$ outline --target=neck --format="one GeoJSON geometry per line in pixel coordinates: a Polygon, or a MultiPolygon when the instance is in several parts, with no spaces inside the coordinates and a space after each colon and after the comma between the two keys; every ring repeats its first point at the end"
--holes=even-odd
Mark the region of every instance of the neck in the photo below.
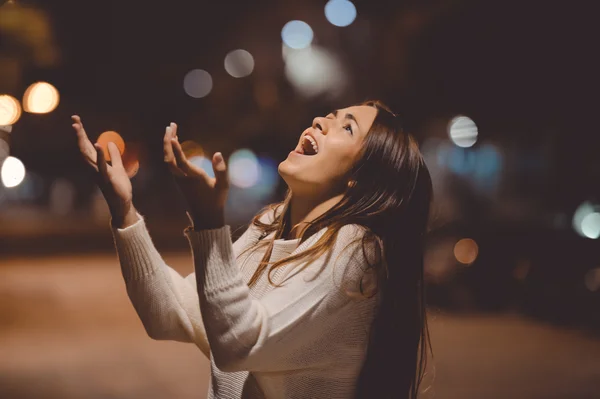
{"type": "Polygon", "coordinates": [[[292,239],[299,238],[307,227],[307,224],[311,222],[326,212],[339,202],[342,198],[344,194],[340,194],[333,196],[329,196],[325,198],[304,197],[293,195],[290,204],[290,229],[286,235],[288,239],[292,239]]]}

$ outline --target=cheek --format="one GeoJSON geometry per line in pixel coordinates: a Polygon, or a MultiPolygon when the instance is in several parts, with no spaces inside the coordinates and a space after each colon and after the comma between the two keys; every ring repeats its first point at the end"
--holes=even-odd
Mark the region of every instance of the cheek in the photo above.
{"type": "Polygon", "coordinates": [[[354,154],[350,151],[345,149],[344,151],[333,151],[329,152],[326,156],[319,160],[318,165],[321,171],[332,177],[340,176],[345,174],[352,166],[354,158],[354,154]]]}

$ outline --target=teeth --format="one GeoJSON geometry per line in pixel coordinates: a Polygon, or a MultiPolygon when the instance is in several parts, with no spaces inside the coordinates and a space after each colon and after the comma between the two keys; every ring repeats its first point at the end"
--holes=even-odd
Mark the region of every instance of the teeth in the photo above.
{"type": "Polygon", "coordinates": [[[317,144],[314,139],[310,136],[306,135],[305,138],[305,139],[309,140],[309,141],[312,145],[312,146],[314,150],[316,155],[318,152],[318,148],[317,144]]]}

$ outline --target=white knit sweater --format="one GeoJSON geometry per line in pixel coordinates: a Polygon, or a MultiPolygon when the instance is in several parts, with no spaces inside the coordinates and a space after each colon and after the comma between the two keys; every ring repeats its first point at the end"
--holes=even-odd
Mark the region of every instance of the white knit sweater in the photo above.
{"type": "MultiPolygon", "coordinates": [[[[359,294],[359,281],[366,263],[360,243],[344,248],[364,231],[357,225],[347,225],[342,228],[331,251],[299,272],[297,263],[278,268],[271,275],[275,283],[285,282],[280,288],[270,285],[265,272],[251,289],[246,285],[264,254],[264,249],[240,256],[242,250],[259,239],[259,231],[251,225],[236,242],[232,243],[229,224],[217,229],[195,231],[189,227],[185,230],[193,255],[195,272],[184,278],[165,263],[153,244],[142,217],[138,214],[140,221],[124,229],[112,228],[114,239],[129,297],[149,336],[154,339],[195,343],[212,362],[208,398],[230,399],[245,398],[351,398],[365,353],[369,328],[379,296],[367,298],[359,294]]],[[[300,240],[275,240],[271,261],[304,251],[316,242],[325,232],[325,227],[298,246],[300,240]]],[[[273,215],[266,214],[261,220],[272,221],[273,215]]],[[[367,274],[367,286],[372,286],[367,274]]],[[[264,239],[273,239],[273,233],[264,239]]]]}

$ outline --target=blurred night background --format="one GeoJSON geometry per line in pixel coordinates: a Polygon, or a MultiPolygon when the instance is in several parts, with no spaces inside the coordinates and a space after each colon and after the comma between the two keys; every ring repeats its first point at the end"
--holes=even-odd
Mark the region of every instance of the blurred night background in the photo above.
{"type": "Polygon", "coordinates": [[[70,115],[79,114],[92,141],[119,140],[134,187],[134,201],[167,263],[186,275],[194,268],[183,230],[187,225],[183,200],[162,160],[162,138],[167,124],[175,121],[188,156],[203,166],[216,150],[224,153],[232,181],[225,217],[237,239],[260,207],[282,199],[286,187],[276,170],[314,117],[369,99],[381,99],[404,118],[406,128],[418,138],[434,180],[435,200],[426,259],[433,357],[424,385],[430,387],[423,398],[600,398],[600,136],[598,132],[598,24],[584,2],[429,0],[399,0],[127,2],[43,1],[0,0],[0,398],[205,398],[210,365],[198,349],[189,344],[151,341],[127,298],[111,236],[108,209],[78,151],[70,115]]]}

